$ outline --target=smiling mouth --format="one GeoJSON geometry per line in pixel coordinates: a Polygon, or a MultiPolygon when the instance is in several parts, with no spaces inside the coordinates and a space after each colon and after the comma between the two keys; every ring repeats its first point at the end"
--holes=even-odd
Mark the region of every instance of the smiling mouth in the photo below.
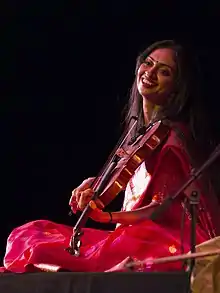
{"type": "Polygon", "coordinates": [[[155,83],[151,81],[145,76],[144,75],[141,79],[141,81],[143,85],[148,87],[152,87],[156,86],[156,83],[155,83]]]}

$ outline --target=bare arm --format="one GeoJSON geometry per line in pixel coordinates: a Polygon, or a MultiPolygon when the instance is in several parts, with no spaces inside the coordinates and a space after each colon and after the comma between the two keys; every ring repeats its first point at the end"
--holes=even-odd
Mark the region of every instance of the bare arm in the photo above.
{"type": "Polygon", "coordinates": [[[111,213],[112,217],[112,223],[118,223],[127,225],[131,225],[136,223],[150,218],[150,216],[155,209],[159,204],[155,202],[153,202],[148,205],[138,209],[130,211],[119,212],[115,212],[111,213]]]}
{"type": "Polygon", "coordinates": [[[118,224],[116,223],[127,225],[131,225],[147,219],[151,217],[150,216],[154,210],[159,204],[155,202],[153,202],[148,205],[138,209],[130,211],[126,211],[112,212],[111,213],[107,212],[103,212],[99,209],[97,207],[95,203],[94,202],[90,202],[90,206],[92,207],[93,211],[91,217],[94,220],[103,223],[109,223],[118,224]]]}

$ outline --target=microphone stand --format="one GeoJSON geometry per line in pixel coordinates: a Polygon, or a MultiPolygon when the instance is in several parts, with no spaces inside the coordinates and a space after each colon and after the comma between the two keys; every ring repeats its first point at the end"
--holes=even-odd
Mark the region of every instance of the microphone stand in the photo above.
{"type": "Polygon", "coordinates": [[[191,171],[189,179],[183,184],[175,194],[166,198],[159,207],[157,207],[151,216],[151,220],[155,221],[163,212],[167,210],[172,203],[187,187],[201,175],[203,171],[207,169],[220,155],[220,143],[217,148],[215,150],[205,162],[197,171],[194,169],[191,171]]]}
{"type": "MultiPolygon", "coordinates": [[[[162,204],[157,208],[155,210],[152,214],[151,216],[151,220],[155,221],[161,214],[167,210],[175,199],[194,181],[220,156],[220,144],[219,144],[214,151],[210,156],[205,162],[197,171],[194,169],[191,171],[189,179],[185,182],[173,196],[170,196],[164,200],[162,204]]],[[[191,253],[195,253],[196,241],[196,232],[197,212],[196,214],[197,207],[199,203],[199,196],[198,191],[194,190],[191,194],[189,198],[190,211],[191,215],[191,237],[190,241],[191,253]]],[[[195,259],[191,259],[189,267],[189,285],[190,283],[191,276],[195,263],[195,259]]]]}
{"type": "MultiPolygon", "coordinates": [[[[197,214],[197,208],[199,204],[199,195],[197,191],[193,191],[189,199],[190,208],[191,220],[191,234],[190,241],[191,253],[195,253],[196,251],[196,232],[197,214]]],[[[190,262],[189,269],[189,275],[191,276],[195,263],[195,259],[193,257],[190,262]]]]}

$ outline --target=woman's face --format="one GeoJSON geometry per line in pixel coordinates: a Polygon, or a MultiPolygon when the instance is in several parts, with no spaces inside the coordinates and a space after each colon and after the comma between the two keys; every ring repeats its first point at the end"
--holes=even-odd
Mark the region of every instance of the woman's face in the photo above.
{"type": "Polygon", "coordinates": [[[160,48],[162,49],[157,49],[150,54],[140,66],[138,70],[137,77],[137,87],[140,94],[144,99],[146,99],[152,103],[158,105],[163,105],[166,101],[174,89],[174,82],[177,68],[174,56],[175,52],[171,49],[167,48],[160,48]]]}

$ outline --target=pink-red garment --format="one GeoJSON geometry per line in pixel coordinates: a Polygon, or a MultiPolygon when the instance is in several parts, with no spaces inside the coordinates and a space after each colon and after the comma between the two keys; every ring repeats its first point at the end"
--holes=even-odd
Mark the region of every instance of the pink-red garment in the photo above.
{"type": "MultiPolygon", "coordinates": [[[[40,270],[57,271],[63,269],[78,272],[107,271],[119,264],[128,257],[139,260],[169,256],[181,253],[181,220],[183,209],[182,205],[184,196],[182,195],[175,200],[167,211],[155,222],[148,220],[130,226],[120,225],[113,231],[106,231],[84,228],[82,239],[81,253],[79,257],[72,256],[64,249],[68,247],[73,228],[44,220],[33,221],[13,230],[8,239],[6,252],[4,260],[4,266],[6,270],[19,273],[29,271],[40,270]]],[[[181,141],[172,129],[167,141],[159,153],[155,154],[150,161],[141,165],[136,171],[126,188],[124,204],[122,209],[126,211],[139,208],[148,204],[153,200],[162,200],[177,190],[188,177],[191,167],[188,156],[181,141]]],[[[206,195],[198,182],[195,186],[200,192],[199,222],[197,226],[197,243],[201,243],[219,233],[214,228],[220,227],[218,214],[219,210],[211,191],[206,195]]],[[[184,230],[184,251],[188,252],[190,248],[190,221],[188,212],[186,210],[184,230]]],[[[169,263],[147,267],[142,270],[154,270],[167,271],[182,268],[182,263],[169,263]]]]}

